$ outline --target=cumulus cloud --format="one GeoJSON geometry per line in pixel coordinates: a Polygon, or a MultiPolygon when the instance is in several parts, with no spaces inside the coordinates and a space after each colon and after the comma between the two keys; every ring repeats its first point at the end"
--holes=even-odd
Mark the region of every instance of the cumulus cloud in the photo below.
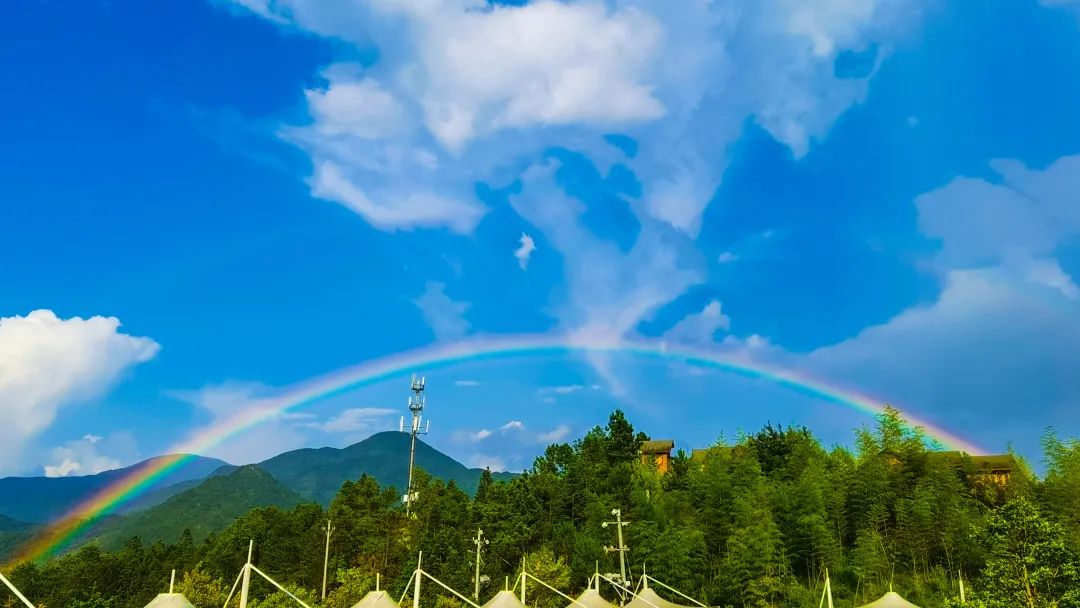
{"type": "Polygon", "coordinates": [[[701,343],[712,343],[718,331],[727,331],[730,327],[730,318],[722,312],[722,303],[715,299],[706,304],[701,312],[688,315],[663,334],[663,341],[688,344],[701,343]]]}
{"type": "Polygon", "coordinates": [[[62,446],[54,448],[51,453],[54,464],[44,466],[44,472],[47,477],[63,477],[71,475],[90,475],[109,470],[120,468],[122,464],[116,459],[101,453],[97,444],[103,439],[99,436],[87,435],[81,439],[69,442],[62,446]]]}
{"type": "Polygon", "coordinates": [[[565,439],[571,433],[571,428],[569,425],[563,424],[549,431],[538,433],[536,439],[539,444],[546,444],[556,443],[565,439]]]}
{"type": "Polygon", "coordinates": [[[522,233],[519,241],[520,245],[514,252],[514,256],[518,261],[519,266],[521,270],[526,270],[532,254],[536,248],[533,238],[525,233],[522,233]]]}
{"type": "Polygon", "coordinates": [[[36,310],[27,315],[0,318],[0,412],[7,422],[5,440],[0,446],[0,472],[15,470],[19,455],[27,443],[51,425],[63,408],[103,396],[130,368],[154,358],[159,349],[159,345],[150,338],[133,336],[119,332],[120,322],[117,318],[96,316],[85,319],[78,317],[63,320],[50,310],[36,310]]]}
{"type": "MultiPolygon", "coordinates": [[[[236,464],[259,462],[285,451],[302,447],[306,444],[308,434],[304,432],[304,421],[311,420],[306,414],[280,413],[274,417],[240,433],[225,442],[213,446],[203,455],[215,457],[236,464]]],[[[257,382],[230,381],[225,383],[208,385],[198,390],[173,390],[165,392],[166,396],[188,404],[211,418],[207,423],[193,430],[190,435],[195,437],[202,431],[253,407],[257,407],[262,401],[275,395],[279,390],[257,382]]]]}
{"type": "Polygon", "coordinates": [[[520,431],[524,430],[525,426],[523,422],[518,420],[512,420],[500,427],[501,431],[505,432],[513,430],[514,431],[520,431]]]}
{"type": "Polygon", "coordinates": [[[1015,259],[1028,259],[1051,255],[1066,239],[1080,234],[1080,182],[1080,155],[1060,158],[1044,169],[1033,170],[1014,160],[1000,160],[990,163],[1001,179],[997,184],[983,179],[960,176],[941,188],[916,198],[919,226],[923,233],[941,243],[939,261],[951,268],[969,268],[1006,264],[1015,259]]]}
{"type": "Polygon", "coordinates": [[[431,281],[426,284],[424,293],[414,301],[438,340],[451,341],[462,338],[469,332],[470,326],[464,315],[470,306],[466,303],[455,301],[446,295],[444,283],[431,281]]]}
{"type": "Polygon", "coordinates": [[[469,457],[468,462],[471,467],[483,469],[489,469],[492,471],[507,471],[508,467],[504,458],[495,455],[479,454],[475,454],[469,457]]]}
{"type": "Polygon", "coordinates": [[[952,418],[964,421],[964,428],[977,429],[983,436],[1001,433],[1011,422],[1022,422],[1026,408],[1037,406],[1050,413],[1072,411],[1080,404],[1080,378],[1074,373],[1080,363],[1080,328],[1075,321],[1079,308],[1053,288],[1037,288],[1000,269],[950,271],[940,297],[932,304],[909,309],[882,324],[867,328],[849,340],[809,353],[807,363],[827,376],[872,387],[876,394],[888,395],[923,412],[950,410],[952,418]],[[995,414],[992,420],[982,415],[990,407],[995,414]]]}
{"type": "Polygon", "coordinates": [[[390,417],[396,410],[385,408],[350,408],[323,422],[307,422],[303,424],[304,427],[330,434],[350,434],[369,433],[380,430],[386,430],[392,428],[390,417]]]}
{"type": "Polygon", "coordinates": [[[471,194],[472,181],[493,175],[509,159],[538,154],[552,145],[584,150],[599,161],[610,162],[610,150],[600,136],[617,129],[638,140],[640,153],[629,163],[644,185],[643,211],[693,236],[699,230],[701,214],[717,187],[726,162],[726,151],[750,117],[800,156],[827,131],[838,116],[864,96],[870,75],[846,79],[835,75],[834,60],[841,51],[877,49],[878,59],[917,22],[925,0],[884,1],[698,0],[668,4],[641,0],[562,2],[538,0],[520,5],[489,5],[478,0],[449,0],[388,3],[365,0],[343,4],[312,3],[299,0],[234,0],[257,15],[349,45],[379,48],[381,58],[373,67],[339,64],[324,72],[325,86],[306,92],[311,124],[283,129],[282,136],[308,151],[316,171],[311,184],[315,195],[344,203],[386,230],[426,224],[468,232],[485,212],[471,194]]]}
{"type": "Polygon", "coordinates": [[[454,440],[460,443],[477,443],[493,435],[490,430],[484,428],[474,431],[463,430],[455,432],[453,435],[454,440]]]}

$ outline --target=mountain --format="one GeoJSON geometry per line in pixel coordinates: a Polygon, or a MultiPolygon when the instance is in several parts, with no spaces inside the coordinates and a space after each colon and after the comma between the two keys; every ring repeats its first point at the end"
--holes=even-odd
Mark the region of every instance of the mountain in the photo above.
{"type": "MultiPolygon", "coordinates": [[[[333,448],[303,449],[286,452],[262,462],[258,466],[294,491],[323,504],[327,505],[346,480],[354,480],[366,473],[384,486],[393,486],[403,493],[407,484],[410,434],[391,431],[376,434],[360,442],[341,449],[333,448]]],[[[475,492],[482,470],[468,468],[418,439],[416,446],[416,465],[434,477],[448,481],[452,480],[470,495],[475,492]]],[[[495,473],[496,479],[509,479],[515,475],[507,473],[495,473]]]]}
{"type": "MultiPolygon", "coordinates": [[[[46,522],[61,516],[73,507],[100,490],[138,468],[152,463],[162,457],[156,457],[128,467],[85,476],[61,477],[14,477],[0,478],[0,515],[30,523],[46,522]]],[[[187,462],[155,482],[150,491],[141,498],[122,507],[120,513],[136,511],[159,503],[191,485],[181,485],[169,490],[170,486],[204,479],[226,463],[217,459],[198,456],[192,456],[187,462]]]]}
{"type": "Polygon", "coordinates": [[[228,468],[225,474],[210,476],[197,485],[178,493],[157,505],[99,526],[93,535],[105,549],[118,549],[129,537],[138,536],[148,543],[160,540],[174,544],[186,529],[190,529],[196,543],[214,532],[220,531],[249,510],[256,507],[275,506],[287,509],[310,500],[294,492],[256,465],[228,468]]]}
{"type": "Polygon", "coordinates": [[[13,532],[23,530],[30,527],[32,525],[0,514],[0,532],[13,532]]]}

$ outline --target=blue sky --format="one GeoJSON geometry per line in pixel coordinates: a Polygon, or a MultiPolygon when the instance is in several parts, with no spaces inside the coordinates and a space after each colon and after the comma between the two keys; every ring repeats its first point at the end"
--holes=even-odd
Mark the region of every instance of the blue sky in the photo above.
{"type": "MultiPolygon", "coordinates": [[[[1080,435],[1080,96],[1080,2],[888,1],[539,1],[490,4],[477,0],[318,3],[300,0],[16,2],[0,25],[0,72],[8,83],[0,100],[0,411],[13,435],[0,448],[0,474],[86,474],[154,455],[259,398],[351,364],[430,344],[495,334],[554,334],[681,343],[788,368],[888,400],[994,451],[1010,442],[1038,463],[1038,436],[1050,425],[1064,435],[1080,435]]],[[[807,423],[828,442],[846,443],[866,416],[758,381],[619,355],[526,358],[462,365],[429,373],[430,442],[467,463],[520,470],[551,440],[574,438],[621,406],[642,429],[689,449],[773,421],[807,423]]],[[[244,463],[304,445],[343,445],[396,425],[407,395],[406,378],[345,394],[251,430],[212,453],[244,463]]]]}

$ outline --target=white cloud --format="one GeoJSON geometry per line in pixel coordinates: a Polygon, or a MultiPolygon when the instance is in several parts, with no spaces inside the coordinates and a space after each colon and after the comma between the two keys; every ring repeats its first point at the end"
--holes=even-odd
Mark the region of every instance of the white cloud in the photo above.
{"type": "Polygon", "coordinates": [[[312,196],[340,203],[364,217],[374,226],[385,230],[406,229],[416,227],[432,228],[445,226],[456,232],[469,233],[485,213],[477,204],[449,195],[424,190],[420,187],[405,192],[396,186],[369,194],[358,185],[357,181],[347,176],[345,166],[333,160],[323,160],[316,165],[315,172],[310,181],[312,196]]]}
{"type": "Polygon", "coordinates": [[[120,333],[120,321],[112,317],[101,317],[60,319],[50,310],[36,310],[27,315],[0,318],[0,414],[6,422],[5,440],[0,445],[0,472],[16,470],[21,452],[27,443],[51,425],[63,408],[103,396],[130,368],[153,358],[160,348],[152,339],[120,333]]]}
{"type": "Polygon", "coordinates": [[[492,471],[505,471],[509,469],[504,458],[498,456],[482,454],[476,454],[469,457],[468,463],[472,468],[489,469],[492,471]]]}
{"type": "Polygon", "coordinates": [[[938,261],[950,268],[971,268],[1007,264],[1016,258],[1025,259],[1049,256],[1067,239],[1080,233],[1080,205],[1075,204],[1080,197],[1080,155],[1061,158],[1042,170],[1032,170],[1013,160],[993,161],[991,165],[1001,178],[1000,184],[969,177],[958,177],[942,188],[919,196],[916,201],[920,229],[927,235],[942,242],[938,261]]]}
{"type": "Polygon", "coordinates": [[[865,96],[867,78],[837,78],[833,60],[842,50],[878,49],[877,61],[921,17],[926,0],[763,0],[690,0],[674,3],[637,0],[562,2],[539,0],[520,6],[490,5],[478,0],[420,0],[392,3],[364,0],[348,3],[235,0],[253,12],[347,45],[379,48],[380,60],[373,67],[335,66],[324,74],[327,86],[307,92],[312,125],[282,132],[310,154],[317,171],[311,182],[315,195],[342,202],[385,230],[421,225],[469,232],[484,212],[472,195],[472,182],[490,177],[510,159],[534,157],[553,144],[583,150],[601,162],[610,162],[612,152],[599,135],[619,129],[638,140],[640,153],[630,164],[644,185],[643,212],[693,236],[699,230],[701,213],[715,192],[726,163],[726,151],[751,117],[799,156],[824,135],[838,116],[865,96]]]}
{"type": "Polygon", "coordinates": [[[445,285],[438,282],[428,282],[422,295],[414,301],[438,340],[451,341],[464,337],[469,331],[471,325],[463,318],[470,305],[466,303],[458,302],[451,299],[445,294],[445,285]]]}
{"type": "Polygon", "coordinates": [[[523,422],[518,420],[512,420],[500,427],[501,431],[505,432],[513,430],[516,431],[520,431],[524,430],[525,426],[523,422]]]}
{"type": "Polygon", "coordinates": [[[385,408],[351,408],[344,411],[324,422],[311,422],[303,423],[302,426],[330,434],[348,434],[369,433],[380,430],[386,430],[392,427],[391,421],[388,416],[395,414],[396,410],[385,408]]]}
{"type": "Polygon", "coordinates": [[[706,304],[701,312],[688,315],[663,334],[662,339],[667,342],[690,344],[712,343],[718,331],[727,331],[730,327],[730,318],[723,313],[721,302],[714,299],[706,304]]]}
{"type": "Polygon", "coordinates": [[[454,440],[461,443],[476,443],[488,438],[493,434],[489,429],[480,429],[476,431],[464,431],[466,430],[455,432],[453,435],[454,440]]]}
{"type": "Polygon", "coordinates": [[[718,263],[724,264],[731,263],[739,259],[738,255],[730,251],[723,251],[718,257],[718,263]]]}
{"type": "Polygon", "coordinates": [[[536,249],[534,241],[532,237],[523,232],[519,240],[520,246],[514,252],[514,257],[518,260],[519,266],[521,270],[526,270],[532,254],[536,249]]]}
{"type": "Polygon", "coordinates": [[[545,444],[557,443],[569,436],[571,429],[569,425],[563,424],[549,431],[538,433],[536,438],[538,443],[545,444]]]}
{"type": "Polygon", "coordinates": [[[453,385],[460,387],[473,387],[480,386],[480,382],[476,380],[461,379],[455,381],[453,385]]]}
{"type": "Polygon", "coordinates": [[[97,444],[101,441],[102,437],[91,435],[85,435],[82,439],[69,442],[63,446],[54,448],[52,452],[52,458],[56,464],[44,466],[44,472],[47,477],[62,477],[72,475],[90,475],[109,470],[120,468],[121,464],[117,459],[104,455],[98,451],[97,444]]]}
{"type": "Polygon", "coordinates": [[[662,36],[660,25],[645,12],[632,8],[609,9],[599,2],[563,3],[552,0],[540,0],[518,7],[501,6],[487,11],[469,11],[443,2],[443,10],[427,11],[420,15],[415,39],[417,48],[416,80],[423,83],[419,94],[428,128],[450,150],[460,150],[469,140],[500,128],[574,124],[615,125],[655,119],[663,115],[664,107],[644,82],[662,36]]]}
{"type": "Polygon", "coordinates": [[[568,385],[563,385],[543,387],[537,390],[541,394],[555,394],[562,395],[571,394],[585,389],[586,387],[581,384],[570,384],[568,385]]]}
{"type": "MultiPolygon", "coordinates": [[[[308,437],[299,421],[311,418],[302,413],[282,413],[210,448],[204,455],[218,458],[234,464],[243,464],[259,462],[283,452],[306,446],[308,437]]],[[[209,385],[197,390],[181,390],[165,391],[166,395],[182,402],[187,403],[210,415],[210,421],[191,432],[189,436],[196,436],[203,429],[214,426],[223,420],[230,419],[240,412],[259,405],[262,400],[273,397],[278,390],[263,384],[254,382],[232,381],[220,384],[209,385]]]]}
{"type": "MultiPolygon", "coordinates": [[[[1003,442],[1009,425],[1022,422],[1028,407],[1038,407],[1046,411],[1074,411],[1080,404],[1080,380],[1074,372],[1080,364],[1080,328],[1074,320],[1080,311],[1074,301],[1063,299],[1059,290],[1034,286],[1001,269],[951,271],[936,303],[910,309],[882,324],[867,328],[849,340],[812,352],[805,361],[827,378],[842,379],[861,387],[872,387],[874,394],[886,395],[923,413],[950,410],[954,427],[985,435],[996,434],[1003,442]],[[993,417],[983,415],[993,410],[993,417]]],[[[1061,429],[1073,434],[1080,429],[1061,429]]]]}

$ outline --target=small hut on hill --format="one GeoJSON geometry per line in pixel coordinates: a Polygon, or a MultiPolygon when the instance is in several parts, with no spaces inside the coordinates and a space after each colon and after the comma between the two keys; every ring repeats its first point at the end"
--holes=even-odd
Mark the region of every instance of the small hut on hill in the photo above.
{"type": "Polygon", "coordinates": [[[890,590],[890,591],[877,600],[859,607],[861,608],[920,608],[906,600],[896,593],[890,590]]]}

